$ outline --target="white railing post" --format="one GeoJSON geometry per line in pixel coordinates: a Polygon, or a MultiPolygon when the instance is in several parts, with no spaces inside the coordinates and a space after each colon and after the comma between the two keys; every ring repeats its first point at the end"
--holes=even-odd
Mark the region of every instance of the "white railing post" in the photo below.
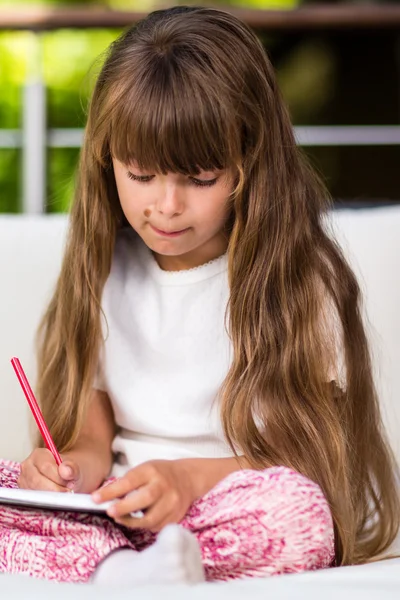
{"type": "Polygon", "coordinates": [[[37,34],[32,33],[32,51],[27,80],[23,90],[23,127],[22,144],[23,166],[23,212],[31,214],[45,213],[46,179],[46,93],[42,73],[41,39],[37,34]]]}

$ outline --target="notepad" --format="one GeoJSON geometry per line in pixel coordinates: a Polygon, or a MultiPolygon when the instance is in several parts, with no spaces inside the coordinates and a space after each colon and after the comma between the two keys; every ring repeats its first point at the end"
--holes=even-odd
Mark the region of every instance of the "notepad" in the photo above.
{"type": "MultiPolygon", "coordinates": [[[[107,509],[116,501],[110,501],[98,504],[93,501],[90,494],[73,493],[67,493],[20,489],[13,489],[0,487],[0,505],[13,505],[25,508],[59,511],[66,511],[96,513],[106,513],[107,509]]],[[[137,511],[131,514],[132,517],[143,518],[143,511],[137,511]]]]}

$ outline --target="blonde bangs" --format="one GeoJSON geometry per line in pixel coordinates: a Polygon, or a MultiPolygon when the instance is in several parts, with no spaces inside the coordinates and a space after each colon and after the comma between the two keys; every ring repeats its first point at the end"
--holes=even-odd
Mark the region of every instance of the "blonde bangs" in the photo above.
{"type": "Polygon", "coordinates": [[[109,133],[109,151],[112,156],[123,163],[128,165],[135,161],[141,169],[157,173],[177,172],[187,175],[197,174],[202,170],[225,169],[237,164],[240,142],[232,138],[232,132],[238,129],[223,109],[224,103],[219,103],[215,97],[210,99],[201,86],[199,78],[190,79],[169,63],[160,60],[151,62],[151,69],[141,73],[112,106],[109,133]]]}

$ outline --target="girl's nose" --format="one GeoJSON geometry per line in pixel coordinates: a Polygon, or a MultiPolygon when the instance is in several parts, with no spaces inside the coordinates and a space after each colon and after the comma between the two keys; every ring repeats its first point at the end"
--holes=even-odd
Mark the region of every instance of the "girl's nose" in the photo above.
{"type": "Polygon", "coordinates": [[[184,204],[182,195],[183,191],[179,189],[179,185],[175,183],[168,183],[160,189],[160,194],[158,200],[157,198],[156,207],[157,211],[167,217],[172,217],[181,214],[183,210],[184,204]]]}

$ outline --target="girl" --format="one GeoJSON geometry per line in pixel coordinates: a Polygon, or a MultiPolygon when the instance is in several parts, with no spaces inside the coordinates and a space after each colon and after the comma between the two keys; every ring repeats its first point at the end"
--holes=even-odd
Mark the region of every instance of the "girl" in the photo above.
{"type": "Polygon", "coordinates": [[[81,514],[1,509],[1,570],[66,581],[132,582],[226,580],[362,563],[383,554],[398,533],[400,514],[394,462],[383,433],[366,339],[359,312],[359,288],[337,245],[327,234],[321,221],[329,206],[327,194],[297,150],[289,118],[263,47],[250,29],[231,15],[214,9],[183,7],[154,12],[112,44],[95,88],[89,112],[75,201],[71,212],[70,233],[59,281],[40,330],[38,393],[46,419],[65,462],[58,468],[49,452],[39,447],[18,467],[18,478],[3,464],[1,484],[37,489],[93,493],[94,501],[115,500],[108,519],[81,514]],[[130,514],[143,508],[142,519],[130,514]]]}

